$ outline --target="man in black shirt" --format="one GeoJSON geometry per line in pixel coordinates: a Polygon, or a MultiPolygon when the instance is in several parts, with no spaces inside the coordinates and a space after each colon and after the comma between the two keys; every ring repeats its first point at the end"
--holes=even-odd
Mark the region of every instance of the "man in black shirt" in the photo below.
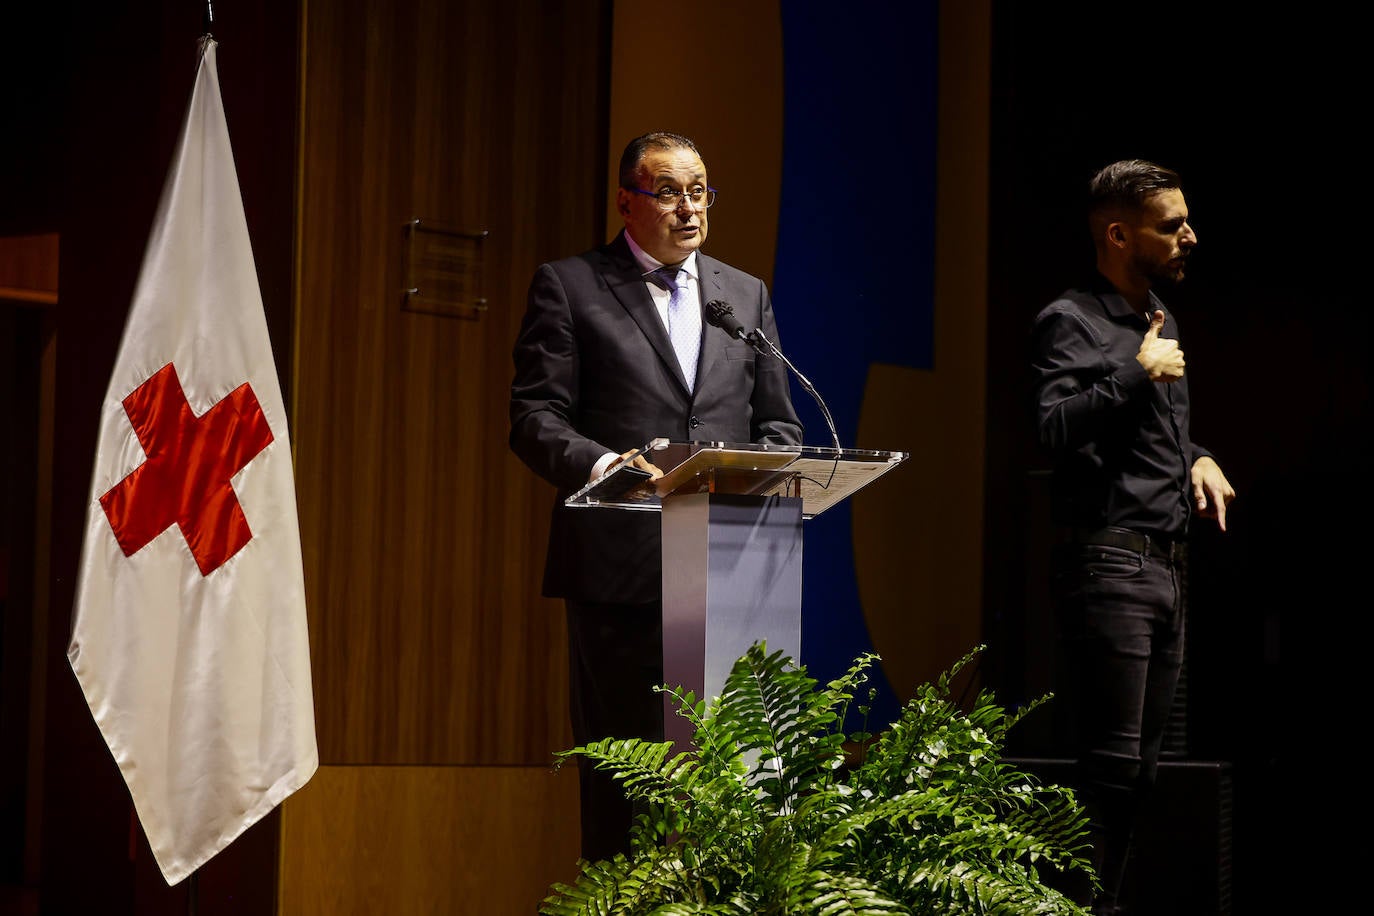
{"type": "Polygon", "coordinates": [[[1081,796],[1089,814],[1093,858],[1103,889],[1093,902],[1095,913],[1116,913],[1136,811],[1152,784],[1183,661],[1186,599],[1186,538],[1191,515],[1213,518],[1225,531],[1227,506],[1236,495],[1213,457],[1190,438],[1188,388],[1176,321],[1154,290],[1182,279],[1186,261],[1197,243],[1177,174],[1147,161],[1127,160],[1104,167],[1090,182],[1089,224],[1095,244],[1097,275],[1084,288],[1068,290],[1039,313],[1033,329],[1039,439],[1055,455],[1053,506],[1066,540],[1057,553],[1054,581],[1056,611],[1072,664],[1074,683],[1062,685],[1074,705],[1081,796]]]}

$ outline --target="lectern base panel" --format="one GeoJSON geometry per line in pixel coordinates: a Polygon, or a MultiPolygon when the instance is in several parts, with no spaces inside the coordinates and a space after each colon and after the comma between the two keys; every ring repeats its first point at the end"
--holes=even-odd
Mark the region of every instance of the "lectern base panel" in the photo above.
{"type": "MultiPolygon", "coordinates": [[[[776,496],[762,497],[697,493],[669,496],[662,503],[664,682],[685,688],[708,700],[719,695],[733,663],[756,641],[765,641],[770,652],[782,650],[795,659],[801,658],[802,532],[802,499],[776,496]]],[[[693,727],[677,714],[677,702],[665,696],[665,737],[684,750],[691,737],[693,727]]]]}

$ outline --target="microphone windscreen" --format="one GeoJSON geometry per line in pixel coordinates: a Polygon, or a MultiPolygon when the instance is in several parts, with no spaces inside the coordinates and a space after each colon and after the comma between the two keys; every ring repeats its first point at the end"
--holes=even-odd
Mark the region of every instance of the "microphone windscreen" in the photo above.
{"type": "Polygon", "coordinates": [[[742,325],[734,315],[732,307],[721,300],[712,300],[706,304],[706,318],[709,323],[724,330],[732,337],[739,339],[745,339],[747,333],[742,325]]]}

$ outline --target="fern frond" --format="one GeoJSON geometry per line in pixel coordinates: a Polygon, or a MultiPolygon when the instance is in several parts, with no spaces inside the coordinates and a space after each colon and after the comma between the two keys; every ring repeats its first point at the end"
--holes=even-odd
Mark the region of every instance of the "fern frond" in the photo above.
{"type": "Polygon", "coordinates": [[[573,749],[613,776],[644,809],[632,833],[632,855],[601,863],[583,863],[581,876],[570,885],[555,885],[540,911],[551,916],[696,916],[838,916],[924,914],[1083,914],[1081,909],[1038,880],[1041,869],[1093,874],[1085,854],[1086,816],[1071,789],[1044,784],[1002,761],[1006,732],[1039,702],[1010,715],[984,690],[967,705],[950,697],[951,679],[983,649],[973,649],[933,683],[921,686],[882,735],[844,735],[844,720],[877,655],[861,655],[847,673],[822,687],[791,659],[759,642],[736,661],[719,696],[706,703],[687,690],[663,688],[693,725],[693,747],[675,751],[670,743],[610,738],[573,749]],[[864,749],[861,758],[846,761],[846,739],[864,749]]]}
{"type": "Polygon", "coordinates": [[[671,798],[691,795],[697,783],[699,769],[692,754],[684,752],[668,757],[672,742],[652,742],[637,738],[627,739],[608,738],[571,749],[563,755],[579,754],[593,761],[596,768],[609,771],[614,779],[622,783],[629,797],[652,802],[662,802],[671,798]]]}

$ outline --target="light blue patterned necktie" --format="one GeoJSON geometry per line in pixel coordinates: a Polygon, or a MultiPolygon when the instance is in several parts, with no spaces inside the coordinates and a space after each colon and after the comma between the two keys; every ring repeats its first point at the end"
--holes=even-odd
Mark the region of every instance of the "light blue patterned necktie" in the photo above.
{"type": "Polygon", "coordinates": [[[662,286],[672,291],[668,308],[668,326],[669,336],[686,380],[689,392],[694,389],[701,339],[701,312],[690,289],[687,272],[681,268],[663,267],[654,271],[662,286]]]}

